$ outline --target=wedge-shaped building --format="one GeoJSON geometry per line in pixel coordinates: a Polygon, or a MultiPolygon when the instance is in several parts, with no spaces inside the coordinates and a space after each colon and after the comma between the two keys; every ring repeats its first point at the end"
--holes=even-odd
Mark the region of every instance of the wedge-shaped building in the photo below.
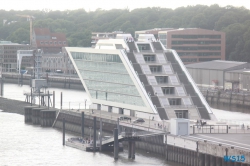
{"type": "Polygon", "coordinates": [[[183,64],[175,50],[167,50],[160,42],[155,40],[154,36],[149,34],[139,36],[138,41],[134,41],[126,35],[125,39],[119,39],[99,40],[94,48],[66,47],[69,56],[92,103],[91,108],[122,114],[145,118],[163,119],[167,120],[173,118],[204,119],[212,119],[213,115],[212,111],[183,64]]]}

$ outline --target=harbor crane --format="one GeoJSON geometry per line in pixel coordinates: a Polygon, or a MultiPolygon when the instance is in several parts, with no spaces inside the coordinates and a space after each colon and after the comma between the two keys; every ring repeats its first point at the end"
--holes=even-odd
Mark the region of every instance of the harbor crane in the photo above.
{"type": "Polygon", "coordinates": [[[33,28],[32,21],[33,21],[35,17],[34,16],[26,15],[18,15],[16,16],[28,18],[26,19],[29,20],[30,24],[30,46],[32,46],[32,36],[33,28]]]}

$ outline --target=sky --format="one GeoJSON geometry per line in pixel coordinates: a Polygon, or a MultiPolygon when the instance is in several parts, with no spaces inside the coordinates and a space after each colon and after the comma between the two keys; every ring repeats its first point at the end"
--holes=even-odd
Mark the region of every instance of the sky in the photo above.
{"type": "Polygon", "coordinates": [[[250,9],[250,1],[246,0],[172,0],[174,1],[166,0],[0,0],[0,2],[3,1],[0,6],[0,9],[9,10],[41,10],[45,9],[56,10],[65,10],[84,9],[87,11],[93,11],[99,8],[107,10],[114,9],[114,8],[119,9],[123,9],[128,8],[132,10],[136,8],[154,7],[171,8],[173,9],[184,6],[185,7],[190,5],[194,6],[198,4],[211,6],[209,5],[216,4],[222,7],[229,5],[239,7],[243,6],[248,9],[250,9]]]}

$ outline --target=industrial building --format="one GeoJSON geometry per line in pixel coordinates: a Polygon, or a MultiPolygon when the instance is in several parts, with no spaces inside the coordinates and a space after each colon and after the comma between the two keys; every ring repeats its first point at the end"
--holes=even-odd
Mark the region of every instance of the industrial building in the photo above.
{"type": "Polygon", "coordinates": [[[215,61],[204,62],[185,65],[194,80],[198,86],[203,87],[207,87],[225,89],[233,89],[235,90],[245,88],[243,89],[247,89],[248,84],[247,81],[249,77],[248,73],[250,66],[250,64],[246,62],[227,61],[217,60],[213,60],[215,61]]]}
{"type": "MultiPolygon", "coordinates": [[[[90,99],[93,104],[89,107],[91,108],[121,114],[145,118],[151,118],[164,120],[174,118],[205,119],[213,119],[214,116],[209,106],[179,57],[176,51],[164,48],[160,42],[156,42],[152,34],[139,35],[137,42],[120,39],[111,39],[99,40],[94,48],[67,47],[65,48],[90,99]],[[154,41],[148,39],[154,39],[154,41]]],[[[128,34],[124,34],[127,38],[128,34]]]]}
{"type": "Polygon", "coordinates": [[[150,34],[148,33],[154,34],[156,38],[160,40],[164,46],[168,49],[172,49],[176,50],[178,54],[184,63],[187,64],[207,61],[216,60],[225,60],[225,33],[217,31],[197,28],[182,28],[178,29],[168,28],[156,28],[151,30],[137,31],[135,33],[135,38],[140,34],[150,34]]]}
{"type": "Polygon", "coordinates": [[[250,89],[250,64],[248,64],[248,70],[247,68],[245,69],[236,70],[228,71],[225,73],[225,81],[226,83],[224,88],[227,89],[231,89],[235,91],[249,91],[250,89]]]}

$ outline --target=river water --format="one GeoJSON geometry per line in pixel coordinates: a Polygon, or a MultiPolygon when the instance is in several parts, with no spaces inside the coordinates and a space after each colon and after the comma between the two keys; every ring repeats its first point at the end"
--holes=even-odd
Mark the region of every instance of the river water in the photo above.
{"type": "MultiPolygon", "coordinates": [[[[136,160],[131,160],[127,159],[128,152],[126,151],[119,153],[119,157],[118,161],[114,161],[112,152],[102,153],[91,153],[87,152],[64,146],[62,146],[62,132],[53,128],[43,128],[39,126],[28,125],[24,123],[24,118],[22,115],[4,112],[0,112],[0,166],[31,165],[55,165],[66,166],[70,165],[74,166],[83,165],[97,166],[124,165],[134,165],[138,166],[140,165],[144,166],[149,165],[176,166],[176,164],[165,162],[163,158],[158,157],[153,154],[142,152],[136,153],[136,160]]],[[[82,91],[62,89],[50,88],[49,92],[56,91],[56,107],[60,107],[60,93],[63,92],[63,109],[77,109],[85,107],[85,100],[87,99],[86,105],[87,109],[90,102],[86,93],[82,91]]],[[[231,112],[223,110],[213,109],[214,114],[220,119],[242,123],[246,123],[250,121],[250,114],[246,114],[237,112],[231,112]]],[[[4,97],[24,101],[25,97],[23,96],[23,92],[27,92],[30,90],[28,86],[20,86],[13,84],[5,84],[4,91],[4,97]]],[[[71,133],[66,133],[66,139],[74,135],[71,133]]]]}

